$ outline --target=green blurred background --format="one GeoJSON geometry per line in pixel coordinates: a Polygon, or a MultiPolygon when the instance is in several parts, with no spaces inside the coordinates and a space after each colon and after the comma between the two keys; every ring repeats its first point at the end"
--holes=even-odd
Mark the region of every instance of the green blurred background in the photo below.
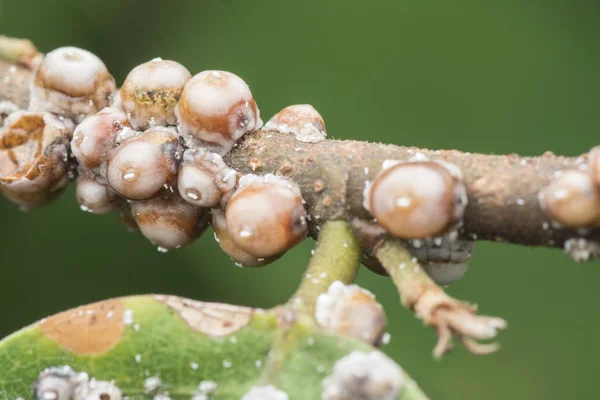
{"type": "MultiPolygon", "coordinates": [[[[574,156],[597,144],[600,127],[600,3],[586,0],[420,1],[395,0],[381,1],[192,1],[8,0],[0,4],[0,33],[32,39],[43,52],[68,44],[82,47],[99,54],[120,83],[133,66],[155,57],[175,59],[195,73],[208,68],[234,71],[248,81],[265,118],[292,103],[312,103],[323,115],[332,138],[361,139],[436,148],[455,148],[472,152],[540,154],[547,150],[574,156]]],[[[357,282],[376,293],[388,312],[392,341],[384,350],[409,371],[433,399],[566,399],[597,397],[598,358],[600,353],[597,282],[600,278],[599,263],[576,265],[559,251],[480,243],[465,279],[449,288],[452,295],[479,303],[481,312],[505,317],[511,326],[499,336],[504,349],[489,357],[475,357],[460,349],[439,363],[430,357],[436,336],[400,306],[392,282],[363,270],[357,282]]],[[[269,267],[258,269],[238,269],[220,251],[210,232],[189,248],[162,255],[139,235],[127,233],[114,216],[96,216],[79,211],[71,188],[52,206],[24,214],[5,200],[0,200],[0,337],[49,314],[84,303],[127,294],[155,292],[172,293],[198,299],[267,307],[283,302],[295,290],[313,244],[306,242],[269,267]]]]}

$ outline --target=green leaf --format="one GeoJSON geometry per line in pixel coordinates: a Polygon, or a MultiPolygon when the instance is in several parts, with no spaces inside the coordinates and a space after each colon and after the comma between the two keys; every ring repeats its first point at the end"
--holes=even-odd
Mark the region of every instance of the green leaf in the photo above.
{"type": "MultiPolygon", "coordinates": [[[[51,367],[68,365],[77,371],[84,372],[99,380],[113,381],[130,400],[151,398],[157,393],[167,393],[173,399],[190,399],[197,391],[200,382],[209,380],[217,383],[217,388],[210,398],[217,400],[240,399],[252,386],[270,384],[287,393],[290,399],[321,399],[322,380],[331,374],[336,361],[354,351],[370,352],[374,349],[359,341],[302,328],[296,334],[297,340],[287,354],[286,360],[271,382],[265,382],[263,373],[269,362],[269,355],[278,332],[276,312],[212,303],[203,303],[172,296],[138,296],[115,299],[78,308],[41,321],[0,341],[0,399],[32,398],[31,387],[43,370],[51,367]],[[144,385],[149,377],[159,377],[161,382],[158,392],[146,393],[144,385]]],[[[399,399],[426,399],[406,375],[404,388],[399,399]]]]}

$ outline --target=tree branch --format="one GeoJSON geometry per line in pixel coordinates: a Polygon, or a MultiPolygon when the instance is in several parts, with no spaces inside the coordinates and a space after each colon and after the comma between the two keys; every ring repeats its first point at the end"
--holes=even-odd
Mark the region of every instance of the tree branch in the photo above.
{"type": "MultiPolygon", "coordinates": [[[[550,183],[558,171],[578,168],[587,161],[587,155],[577,158],[562,157],[547,153],[539,157],[522,157],[515,155],[494,156],[449,150],[437,151],[392,145],[354,141],[325,140],[318,143],[305,143],[297,141],[294,135],[262,130],[246,135],[224,158],[227,164],[241,173],[273,173],[289,177],[299,185],[309,211],[311,236],[316,237],[323,221],[338,219],[349,220],[353,217],[372,220],[362,204],[365,181],[373,180],[385,160],[409,160],[419,152],[433,160],[447,161],[459,167],[463,173],[469,200],[460,234],[467,239],[488,240],[525,245],[563,248],[568,239],[585,238],[588,242],[600,243],[600,229],[577,230],[556,226],[540,207],[537,193],[550,183]]],[[[0,60],[0,102],[8,101],[24,109],[28,103],[28,83],[31,74],[29,70],[0,60]]]]}
{"type": "Polygon", "coordinates": [[[433,160],[440,160],[455,164],[461,169],[467,186],[469,202],[465,214],[461,235],[470,239],[499,241],[531,246],[562,247],[569,238],[585,237],[596,243],[600,238],[600,231],[595,229],[586,233],[570,229],[553,227],[551,219],[540,209],[537,192],[549,184],[557,171],[577,167],[586,161],[585,157],[575,158],[562,157],[546,154],[540,157],[496,156],[460,152],[455,150],[439,151],[365,142],[328,140],[313,144],[302,143],[295,140],[294,135],[283,135],[276,132],[260,131],[250,135],[225,157],[226,162],[233,168],[243,173],[275,173],[289,177],[299,184],[313,218],[310,224],[314,234],[322,221],[337,218],[347,219],[356,217],[367,220],[372,219],[362,204],[365,181],[372,180],[385,160],[409,160],[419,152],[433,160]]]}

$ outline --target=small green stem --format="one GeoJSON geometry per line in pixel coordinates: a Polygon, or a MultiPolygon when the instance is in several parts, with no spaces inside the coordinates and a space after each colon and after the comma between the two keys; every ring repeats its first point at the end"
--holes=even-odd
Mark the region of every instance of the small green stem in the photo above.
{"type": "Polygon", "coordinates": [[[322,226],[318,240],[317,246],[297,291],[285,305],[279,309],[279,328],[272,349],[271,355],[262,378],[266,382],[273,381],[291,351],[296,345],[300,339],[315,329],[314,310],[317,297],[322,293],[326,292],[332,282],[339,280],[347,284],[354,281],[360,265],[361,249],[347,221],[326,221],[322,226]]]}
{"type": "Polygon", "coordinates": [[[376,252],[376,256],[388,273],[392,279],[399,292],[402,304],[411,309],[415,302],[425,290],[433,289],[441,291],[442,289],[437,286],[426,273],[417,260],[406,248],[403,244],[394,239],[388,239],[380,246],[376,252]]]}
{"type": "Polygon", "coordinates": [[[435,358],[439,358],[451,349],[451,339],[454,335],[472,354],[488,354],[496,351],[499,347],[496,343],[480,344],[475,340],[485,340],[495,338],[498,330],[506,327],[506,321],[500,318],[475,315],[476,308],[465,302],[459,301],[446,294],[427,274],[416,259],[412,256],[403,243],[395,239],[388,239],[376,250],[376,256],[391,277],[399,292],[402,304],[413,311],[425,324],[435,328],[438,334],[438,342],[433,352],[435,358]]]}
{"type": "Polygon", "coordinates": [[[317,297],[322,293],[326,292],[332,282],[339,280],[346,284],[353,283],[360,265],[361,249],[349,225],[346,221],[337,220],[324,223],[321,228],[316,249],[310,261],[299,288],[289,301],[288,304],[303,314],[313,314],[317,297]]]}

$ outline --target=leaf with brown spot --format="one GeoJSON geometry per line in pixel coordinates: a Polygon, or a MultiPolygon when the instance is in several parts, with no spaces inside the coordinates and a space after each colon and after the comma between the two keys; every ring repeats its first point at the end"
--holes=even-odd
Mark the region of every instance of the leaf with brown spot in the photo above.
{"type": "Polygon", "coordinates": [[[114,347],[120,339],[124,330],[123,316],[124,310],[123,300],[115,299],[80,307],[73,310],[61,313],[41,321],[40,326],[41,331],[48,337],[64,348],[78,355],[101,355],[114,347]]]}
{"type": "MultiPolygon", "coordinates": [[[[148,295],[116,299],[77,308],[40,321],[0,341],[0,400],[32,399],[31,386],[44,368],[67,365],[100,380],[112,380],[130,400],[153,399],[156,394],[167,391],[172,400],[189,400],[197,392],[200,381],[211,380],[217,382],[217,388],[210,400],[238,400],[253,386],[264,383],[262,379],[277,331],[276,317],[274,312],[221,304],[200,302],[173,296],[148,295]],[[154,376],[160,377],[162,384],[158,392],[145,393],[144,380],[154,376]]],[[[314,331],[309,327],[303,327],[297,334],[297,341],[290,350],[287,359],[271,383],[288,394],[290,400],[321,399],[321,381],[331,373],[334,363],[353,350],[371,351],[372,347],[356,340],[314,331]]],[[[426,400],[415,386],[407,385],[399,400],[426,400]]]]}

